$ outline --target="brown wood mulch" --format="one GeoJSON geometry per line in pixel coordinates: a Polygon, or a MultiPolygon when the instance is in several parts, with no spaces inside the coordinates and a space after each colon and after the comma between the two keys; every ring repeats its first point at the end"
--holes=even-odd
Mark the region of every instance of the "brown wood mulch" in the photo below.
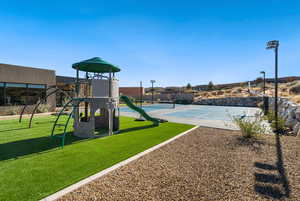
{"type": "Polygon", "coordinates": [[[238,201],[269,200],[291,200],[300,201],[300,138],[286,136],[278,138],[274,136],[265,136],[255,140],[246,140],[241,137],[240,132],[202,127],[145,156],[102,177],[66,195],[58,200],[102,200],[106,201],[125,200],[132,201],[185,200],[189,201],[198,200],[238,201]]]}

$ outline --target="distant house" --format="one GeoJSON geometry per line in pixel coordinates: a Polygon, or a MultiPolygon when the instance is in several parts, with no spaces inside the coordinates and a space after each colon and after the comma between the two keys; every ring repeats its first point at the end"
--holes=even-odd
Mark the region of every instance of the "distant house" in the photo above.
{"type": "Polygon", "coordinates": [[[121,87],[119,88],[119,92],[122,96],[123,95],[135,98],[139,98],[142,92],[142,95],[146,94],[145,93],[145,91],[143,87],[142,88],[140,87],[121,87]]]}
{"type": "Polygon", "coordinates": [[[209,85],[196,85],[198,86],[193,86],[192,89],[196,91],[202,91],[207,90],[208,86],[209,85]]]}
{"type": "Polygon", "coordinates": [[[183,93],[184,92],[184,88],[180,87],[166,87],[164,91],[160,93],[163,94],[172,94],[183,93]]]}

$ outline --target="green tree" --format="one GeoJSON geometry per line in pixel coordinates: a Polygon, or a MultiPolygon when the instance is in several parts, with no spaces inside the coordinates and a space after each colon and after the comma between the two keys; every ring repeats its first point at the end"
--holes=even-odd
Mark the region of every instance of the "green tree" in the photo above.
{"type": "Polygon", "coordinates": [[[209,89],[207,90],[213,90],[214,89],[214,85],[212,81],[211,80],[208,84],[207,88],[209,89]]]}
{"type": "Polygon", "coordinates": [[[262,77],[258,77],[257,79],[256,77],[255,84],[263,83],[263,78],[262,77]]]}
{"type": "Polygon", "coordinates": [[[186,87],[187,89],[191,89],[192,87],[190,83],[188,83],[186,87]]]}

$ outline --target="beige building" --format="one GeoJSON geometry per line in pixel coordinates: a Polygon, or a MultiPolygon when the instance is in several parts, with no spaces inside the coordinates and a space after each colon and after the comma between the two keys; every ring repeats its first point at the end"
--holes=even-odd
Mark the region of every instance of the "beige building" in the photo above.
{"type": "MultiPolygon", "coordinates": [[[[36,104],[37,101],[46,97],[46,93],[50,93],[50,89],[46,92],[47,87],[56,85],[56,76],[54,70],[49,70],[27,67],[0,63],[0,114],[5,114],[9,112],[13,108],[20,109],[24,104],[32,105],[36,104]]],[[[55,94],[48,97],[46,101],[51,107],[51,110],[55,109],[56,102],[55,94]]]]}
{"type": "MultiPolygon", "coordinates": [[[[75,82],[75,77],[57,76],[54,70],[43,69],[0,63],[0,115],[8,115],[14,113],[20,113],[24,106],[25,105],[29,105],[24,113],[30,113],[38,101],[44,98],[55,89],[45,90],[51,86],[55,86],[65,92],[59,91],[49,96],[45,102],[50,106],[50,110],[53,111],[56,107],[63,107],[66,98],[74,96],[75,82]],[[67,93],[69,96],[65,97],[67,93]]],[[[120,94],[136,98],[138,99],[142,92],[143,96],[145,92],[144,88],[136,87],[120,87],[119,90],[120,94]]],[[[84,85],[80,86],[84,88],[84,85]]]]}

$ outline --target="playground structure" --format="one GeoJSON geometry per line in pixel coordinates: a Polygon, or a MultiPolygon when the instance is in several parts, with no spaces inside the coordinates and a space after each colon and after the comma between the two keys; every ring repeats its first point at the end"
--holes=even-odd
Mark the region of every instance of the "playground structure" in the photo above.
{"type": "Polygon", "coordinates": [[[140,117],[142,117],[147,120],[152,121],[155,126],[158,126],[160,122],[160,120],[156,118],[154,118],[148,115],[142,108],[138,107],[132,103],[130,99],[126,96],[121,96],[120,98],[128,107],[137,112],[142,116],[140,117]]]}
{"type": "Polygon", "coordinates": [[[117,67],[108,63],[99,58],[94,58],[73,64],[72,66],[76,71],[76,78],[75,85],[76,95],[64,105],[57,117],[53,127],[51,136],[54,136],[55,127],[61,126],[65,126],[63,137],[64,138],[67,126],[71,117],[74,117],[74,135],[83,138],[90,138],[97,137],[94,130],[103,128],[108,129],[108,134],[111,135],[119,129],[119,115],[117,115],[118,110],[119,90],[118,81],[115,76],[115,73],[121,70],[117,67]],[[69,105],[73,108],[65,124],[58,124],[59,119],[69,105]],[[85,79],[79,79],[79,72],[81,71],[85,72],[85,79]],[[84,105],[84,111],[81,110],[81,105],[84,105]],[[82,89],[84,93],[80,93],[82,89]]]}
{"type": "MultiPolygon", "coordinates": [[[[60,92],[64,94],[68,99],[71,99],[71,97],[68,93],[61,89],[56,86],[51,86],[47,88],[46,89],[46,97],[45,95],[44,99],[39,99],[33,108],[32,113],[31,111],[30,119],[28,127],[31,128],[32,124],[32,122],[34,115],[36,112],[38,108],[41,104],[45,103],[45,100],[50,96],[58,92],[60,92]]],[[[22,121],[23,115],[28,107],[30,105],[26,104],[25,104],[22,109],[20,113],[19,119],[19,123],[23,122],[22,121]]],[[[41,94],[40,95],[41,97],[41,94]]]]}
{"type": "MultiPolygon", "coordinates": [[[[137,112],[145,119],[153,122],[153,126],[158,126],[162,120],[151,117],[141,108],[134,105],[127,96],[123,96],[119,97],[119,87],[118,80],[115,76],[117,72],[121,72],[119,68],[97,57],[73,64],[72,68],[76,70],[75,91],[75,97],[71,97],[67,92],[55,86],[51,86],[46,89],[46,97],[38,101],[34,107],[30,117],[29,128],[31,127],[34,115],[39,106],[44,103],[47,98],[48,97],[57,92],[63,93],[68,99],[58,114],[54,123],[51,134],[51,138],[57,138],[61,139],[61,146],[64,146],[67,129],[72,117],[73,119],[73,129],[74,127],[73,135],[82,138],[95,138],[100,136],[95,134],[95,131],[101,129],[108,130],[108,135],[111,135],[119,130],[119,98],[126,103],[128,107],[137,112]],[[55,134],[58,127],[64,127],[62,134],[55,134]],[[68,114],[67,120],[64,120],[64,123],[60,123],[61,117],[66,114],[68,114]],[[80,71],[85,73],[85,79],[79,77],[80,71]],[[68,108],[72,108],[72,112],[67,112],[68,108]]],[[[19,122],[21,122],[24,113],[28,105],[25,105],[22,110],[20,115],[19,122]]]]}

